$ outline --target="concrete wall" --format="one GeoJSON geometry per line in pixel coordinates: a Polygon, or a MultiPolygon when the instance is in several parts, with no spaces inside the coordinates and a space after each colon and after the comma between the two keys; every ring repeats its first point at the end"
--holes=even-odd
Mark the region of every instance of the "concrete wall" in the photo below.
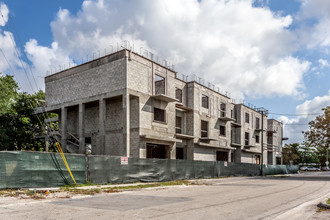
{"type": "Polygon", "coordinates": [[[95,96],[112,91],[122,89],[126,87],[126,55],[125,51],[121,51],[112,55],[92,61],[90,62],[64,71],[47,77],[45,79],[46,104],[49,105],[64,104],[62,103],[70,102],[88,97],[95,96]]]}
{"type": "Polygon", "coordinates": [[[201,147],[195,146],[194,151],[194,160],[209,161],[214,161],[216,160],[215,151],[214,149],[210,148],[201,147]]]}

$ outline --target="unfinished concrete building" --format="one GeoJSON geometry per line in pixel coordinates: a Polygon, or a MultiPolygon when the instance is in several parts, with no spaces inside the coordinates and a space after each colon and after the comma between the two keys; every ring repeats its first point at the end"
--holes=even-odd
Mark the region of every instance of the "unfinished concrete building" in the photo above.
{"type": "MultiPolygon", "coordinates": [[[[260,163],[261,149],[261,140],[267,145],[266,131],[268,126],[275,124],[271,122],[267,123],[267,117],[264,115],[264,130],[261,130],[261,113],[242,104],[234,104],[229,97],[197,82],[179,79],[176,72],[168,68],[129,50],[124,49],[115,53],[99,58],[75,67],[56,73],[45,78],[47,111],[58,113],[62,146],[65,151],[80,153],[84,153],[86,144],[92,154],[122,156],[141,158],[162,158],[213,161],[227,161],[253,163],[260,163]]],[[[263,163],[267,163],[267,158],[272,158],[265,147],[263,163]]],[[[276,133],[276,144],[281,145],[281,133],[276,133]]]]}
{"type": "Polygon", "coordinates": [[[283,124],[280,122],[274,119],[268,119],[267,123],[267,158],[269,164],[282,164],[282,142],[283,140],[287,140],[287,138],[283,138],[283,124]]]}

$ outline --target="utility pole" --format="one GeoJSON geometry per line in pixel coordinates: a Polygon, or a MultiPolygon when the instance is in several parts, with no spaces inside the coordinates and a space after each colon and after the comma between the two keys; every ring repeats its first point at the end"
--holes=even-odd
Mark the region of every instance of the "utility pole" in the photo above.
{"type": "Polygon", "coordinates": [[[327,154],[326,159],[327,157],[326,164],[327,170],[329,167],[329,148],[326,149],[327,154]]]}
{"type": "Polygon", "coordinates": [[[264,157],[263,159],[264,151],[264,116],[267,116],[268,114],[268,110],[264,109],[266,108],[260,107],[262,108],[257,108],[256,111],[260,113],[261,113],[262,118],[261,119],[261,124],[262,122],[261,129],[261,149],[260,166],[260,176],[264,175],[263,174],[263,161],[264,157]]]}

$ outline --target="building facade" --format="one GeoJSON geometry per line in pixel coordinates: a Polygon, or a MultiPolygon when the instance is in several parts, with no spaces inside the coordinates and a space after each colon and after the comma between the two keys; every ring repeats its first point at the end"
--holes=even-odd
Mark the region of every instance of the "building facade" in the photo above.
{"type": "Polygon", "coordinates": [[[282,124],[274,120],[267,120],[267,116],[260,111],[248,107],[243,104],[234,104],[229,97],[218,92],[197,82],[179,79],[176,72],[168,68],[129,50],[124,49],[120,51],[46,77],[46,110],[59,114],[59,124],[62,148],[66,151],[77,153],[84,153],[87,149],[91,154],[122,156],[142,158],[162,158],[213,161],[217,160],[247,163],[261,163],[262,142],[264,145],[263,157],[264,164],[276,164],[276,158],[280,156],[280,148],[282,144],[282,124]],[[276,133],[269,132],[268,128],[280,130],[276,133]]]}

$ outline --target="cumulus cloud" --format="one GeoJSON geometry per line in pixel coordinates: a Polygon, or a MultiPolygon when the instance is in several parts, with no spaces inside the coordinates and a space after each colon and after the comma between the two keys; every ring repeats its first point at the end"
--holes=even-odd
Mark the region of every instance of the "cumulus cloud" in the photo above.
{"type": "Polygon", "coordinates": [[[330,65],[327,60],[321,59],[319,59],[318,62],[320,66],[321,69],[327,67],[329,67],[330,65]]]}
{"type": "Polygon", "coordinates": [[[324,47],[329,47],[330,45],[330,1],[318,0],[301,0],[302,4],[301,3],[301,8],[299,12],[295,18],[301,23],[299,33],[301,39],[301,43],[305,45],[309,48],[324,47]]]}
{"type": "MultiPolygon", "coordinates": [[[[55,20],[51,24],[54,40],[58,45],[58,50],[54,54],[60,51],[61,56],[70,57],[74,60],[86,60],[88,56],[102,54],[112,50],[111,46],[115,47],[124,40],[128,40],[136,52],[145,51],[153,52],[157,56],[162,57],[176,64],[176,70],[180,73],[188,75],[194,73],[215,84],[236,94],[243,94],[256,97],[273,95],[282,96],[298,96],[304,91],[303,77],[310,68],[310,62],[291,56],[297,49],[296,36],[288,29],[292,23],[292,16],[282,16],[271,11],[267,8],[253,7],[253,0],[234,0],[230,1],[220,0],[201,1],[191,0],[176,1],[172,0],[166,1],[157,0],[153,1],[144,0],[132,1],[99,0],[95,1],[85,0],[82,5],[81,9],[76,15],[65,9],[60,9],[55,20]]],[[[31,49],[30,56],[38,56],[31,49]]],[[[34,47],[40,46],[34,43],[34,47]]],[[[54,61],[50,61],[49,66],[54,61]]]]}
{"type": "Polygon", "coordinates": [[[0,3],[0,26],[5,26],[6,22],[7,24],[9,11],[8,6],[2,3],[0,3]]]}
{"type": "MultiPolygon", "coordinates": [[[[0,73],[6,74],[13,75],[19,86],[22,91],[29,92],[34,92],[38,90],[38,89],[42,89],[44,84],[42,80],[35,79],[31,73],[29,66],[22,58],[23,53],[19,49],[16,44],[14,35],[8,31],[2,31],[0,28],[0,73]]],[[[9,12],[8,8],[5,4],[1,4],[0,9],[3,17],[0,18],[0,22],[3,21],[0,25],[5,26],[8,20],[8,16],[9,12]]]]}
{"type": "Polygon", "coordinates": [[[302,131],[306,131],[309,128],[308,123],[316,118],[317,116],[316,114],[323,113],[322,108],[325,108],[326,106],[330,106],[330,89],[327,94],[323,96],[317,96],[310,100],[308,100],[304,102],[296,107],[296,111],[297,117],[290,118],[286,116],[282,116],[277,119],[281,121],[285,124],[284,126],[284,135],[289,138],[289,142],[291,143],[298,142],[302,142],[303,138],[302,131]],[[312,114],[310,115],[307,114],[312,114]]]}

